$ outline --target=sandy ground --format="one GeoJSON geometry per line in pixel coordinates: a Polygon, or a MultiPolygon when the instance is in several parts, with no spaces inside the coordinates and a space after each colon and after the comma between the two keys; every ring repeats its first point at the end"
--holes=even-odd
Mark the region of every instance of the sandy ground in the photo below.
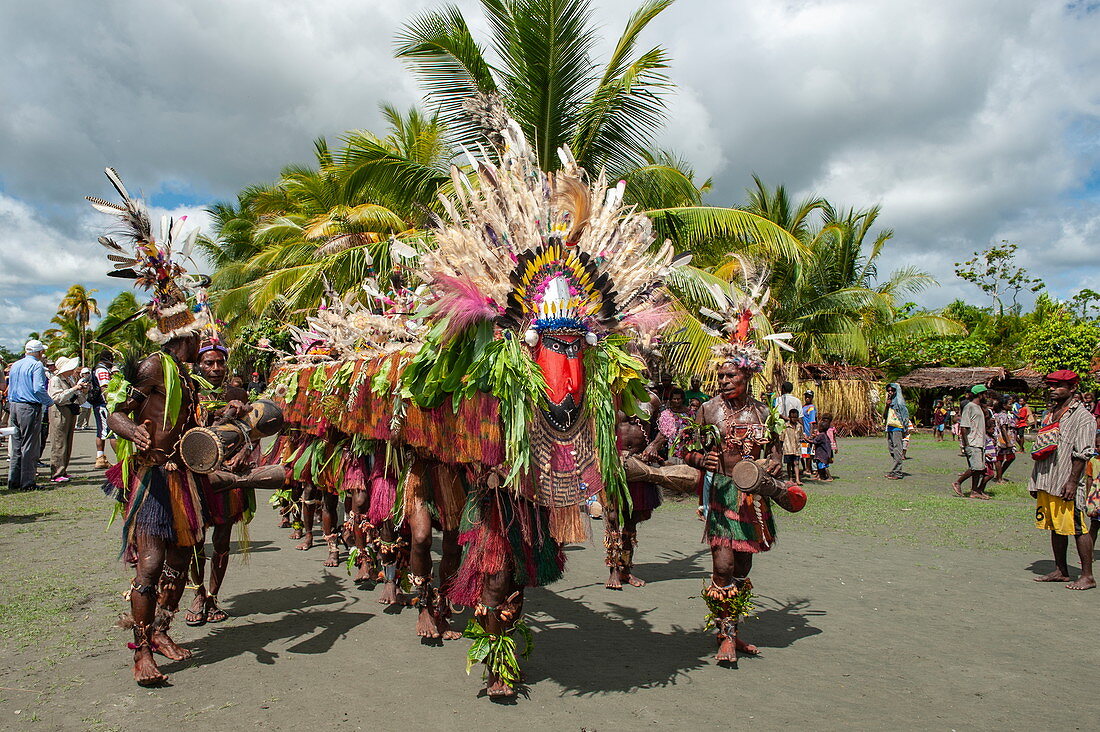
{"type": "MultiPolygon", "coordinates": [[[[68,518],[61,509],[7,517],[0,523],[0,568],[18,566],[35,554],[85,577],[89,592],[67,612],[68,652],[50,650],[50,632],[21,648],[0,647],[0,728],[9,729],[298,729],[519,729],[592,730],[667,728],[954,729],[1096,728],[1100,707],[1091,680],[1096,654],[1093,629],[1100,625],[1100,592],[1078,592],[1032,582],[1033,572],[1049,570],[1045,537],[1036,531],[1030,551],[934,548],[805,526],[797,515],[781,515],[780,543],[753,568],[760,609],[744,631],[764,652],[731,670],[713,664],[714,638],[702,630],[703,602],[697,596],[707,575],[708,557],[700,543],[701,527],[688,504],[668,504],[642,527],[637,573],[651,583],[645,589],[605,590],[602,546],[570,546],[566,579],[528,594],[529,621],[535,632],[535,655],[525,664],[529,695],[508,706],[479,697],[480,673],[463,673],[467,640],[430,647],[414,636],[414,611],[394,612],[375,603],[375,592],[355,587],[344,568],[324,569],[322,547],[298,553],[262,499],[252,531],[253,549],[248,564],[231,563],[223,600],[232,620],[196,629],[179,625],[178,639],[196,651],[193,661],[166,665],[172,686],[146,691],[132,685],[124,634],[108,626],[121,609],[127,573],[113,561],[116,531],[105,532],[103,511],[68,518]]],[[[0,569],[8,595],[31,579],[0,569]]],[[[87,451],[90,436],[81,434],[77,449],[87,451]]],[[[65,490],[91,492],[90,485],[65,490]]]]}

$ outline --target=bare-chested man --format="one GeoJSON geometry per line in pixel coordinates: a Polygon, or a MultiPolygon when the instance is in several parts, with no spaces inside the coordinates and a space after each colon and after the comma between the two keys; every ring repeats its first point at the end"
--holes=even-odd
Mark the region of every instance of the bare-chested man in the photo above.
{"type": "Polygon", "coordinates": [[[728,360],[719,366],[717,373],[718,396],[704,403],[696,420],[701,424],[717,427],[722,441],[708,452],[688,452],[685,457],[686,463],[712,474],[704,479],[704,509],[706,513],[706,538],[711,547],[713,567],[712,581],[703,593],[710,611],[708,621],[716,627],[719,646],[716,661],[735,663],[738,652],[754,655],[759,651],[738,637],[738,621],[748,613],[752,585],[749,576],[754,554],[769,550],[776,539],[769,499],[740,492],[729,478],[733,466],[745,459],[765,459],[766,471],[777,478],[783,472],[778,436],[767,428],[769,410],[766,405],[750,397],[748,391],[752,370],[728,360]]]}
{"type": "MultiPolygon", "coordinates": [[[[606,561],[610,573],[605,586],[610,589],[622,589],[624,584],[636,587],[643,587],[645,582],[633,574],[633,561],[637,540],[637,524],[652,517],[652,512],[661,502],[660,488],[653,483],[641,481],[629,481],[626,486],[631,498],[631,507],[619,506],[605,491],[603,502],[604,509],[606,561]]],[[[649,445],[648,426],[640,416],[628,416],[620,410],[617,431],[620,454],[623,458],[642,455],[649,445]]]]}
{"type": "MultiPolygon", "coordinates": [[[[232,527],[245,518],[250,496],[243,488],[233,488],[223,491],[214,491],[209,480],[200,479],[203,492],[206,524],[213,527],[212,537],[213,549],[209,587],[204,585],[206,559],[205,548],[205,533],[193,557],[191,572],[196,588],[193,603],[185,614],[185,623],[190,626],[221,622],[230,616],[219,606],[218,597],[228,565],[232,527]]],[[[197,368],[199,374],[213,389],[201,388],[199,393],[201,426],[209,426],[220,418],[233,418],[243,413],[247,408],[248,394],[242,389],[226,384],[228,349],[214,338],[201,344],[197,368]]],[[[230,467],[247,472],[254,462],[256,455],[242,452],[230,467]]]]}
{"type": "Polygon", "coordinates": [[[186,368],[198,358],[199,336],[195,334],[170,339],[161,351],[142,360],[126,398],[107,419],[110,427],[119,437],[119,463],[108,471],[108,478],[124,507],[124,551],[126,559],[136,564],[136,575],[129,592],[133,633],[134,677],[139,685],[157,685],[167,680],[153,659],[154,651],[172,660],[188,659],[192,653],[176,644],[167,633],[184,591],[185,577],[192,550],[202,539],[202,509],[197,476],[184,468],[177,451],[181,435],[196,424],[194,415],[197,402],[196,387],[186,368]],[[178,395],[178,409],[170,408],[178,395]]]}

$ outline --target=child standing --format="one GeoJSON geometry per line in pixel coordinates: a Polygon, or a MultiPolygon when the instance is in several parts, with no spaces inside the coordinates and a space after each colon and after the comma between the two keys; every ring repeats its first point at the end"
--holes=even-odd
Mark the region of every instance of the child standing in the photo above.
{"type": "Polygon", "coordinates": [[[820,417],[814,434],[811,438],[814,454],[814,463],[817,470],[818,477],[821,481],[828,482],[832,480],[830,473],[830,467],[833,460],[834,452],[833,441],[830,436],[832,417],[831,413],[825,413],[820,417]]]}
{"type": "Polygon", "coordinates": [[[800,446],[802,438],[802,433],[799,410],[792,407],[788,413],[786,421],[787,425],[784,429],[781,436],[783,451],[783,460],[787,470],[788,479],[792,480],[797,485],[801,485],[800,446]]]}

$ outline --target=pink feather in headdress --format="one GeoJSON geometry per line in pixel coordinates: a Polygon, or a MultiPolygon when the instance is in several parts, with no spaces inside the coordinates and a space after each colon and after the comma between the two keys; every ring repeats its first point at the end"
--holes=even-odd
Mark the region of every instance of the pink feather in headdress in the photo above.
{"type": "Polygon", "coordinates": [[[447,275],[437,275],[434,279],[433,285],[441,295],[436,304],[439,313],[446,316],[448,320],[445,336],[448,340],[461,332],[467,327],[480,321],[495,319],[502,311],[489,299],[483,296],[474,284],[464,279],[447,275]]]}
{"type": "Polygon", "coordinates": [[[674,316],[671,305],[667,303],[663,303],[654,307],[644,309],[631,314],[623,318],[621,322],[623,326],[635,328],[639,333],[653,333],[664,327],[674,316]]]}

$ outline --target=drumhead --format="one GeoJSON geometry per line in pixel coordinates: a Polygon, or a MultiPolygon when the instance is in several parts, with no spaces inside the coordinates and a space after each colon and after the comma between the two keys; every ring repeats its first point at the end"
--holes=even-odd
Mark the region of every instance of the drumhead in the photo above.
{"type": "Polygon", "coordinates": [[[213,472],[219,468],[223,460],[223,446],[221,441],[213,430],[202,427],[197,427],[186,432],[181,439],[179,451],[184,464],[195,473],[208,474],[213,472]]]}
{"type": "Polygon", "coordinates": [[[752,460],[743,459],[734,465],[730,472],[730,478],[740,491],[751,492],[758,488],[763,478],[763,470],[752,460]]]}

